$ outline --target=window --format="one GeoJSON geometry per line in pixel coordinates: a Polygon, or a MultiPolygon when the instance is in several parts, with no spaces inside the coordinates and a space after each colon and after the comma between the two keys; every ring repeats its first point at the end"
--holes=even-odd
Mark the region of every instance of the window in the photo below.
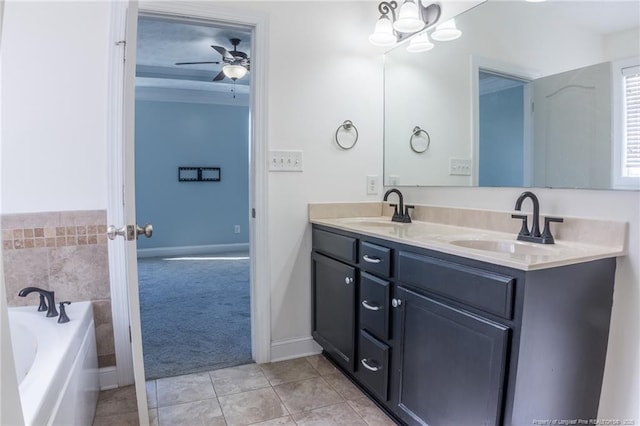
{"type": "Polygon", "coordinates": [[[613,79],[612,102],[614,144],[613,155],[613,187],[620,189],[640,189],[640,61],[637,57],[633,59],[614,62],[612,72],[613,79]]]}

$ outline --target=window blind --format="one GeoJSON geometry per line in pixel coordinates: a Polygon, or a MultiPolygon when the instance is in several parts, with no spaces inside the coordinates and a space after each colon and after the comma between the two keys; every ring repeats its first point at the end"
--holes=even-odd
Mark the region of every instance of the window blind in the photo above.
{"type": "Polygon", "coordinates": [[[623,80],[624,108],[624,121],[623,174],[627,177],[640,177],[640,66],[635,66],[622,69],[623,80]]]}

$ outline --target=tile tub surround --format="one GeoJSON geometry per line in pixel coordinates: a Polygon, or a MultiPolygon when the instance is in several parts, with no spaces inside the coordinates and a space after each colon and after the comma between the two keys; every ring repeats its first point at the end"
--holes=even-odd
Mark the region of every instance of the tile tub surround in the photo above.
{"type": "MultiPolygon", "coordinates": [[[[388,417],[351,382],[321,355],[307,357],[267,364],[251,364],[208,372],[148,381],[146,386],[150,421],[151,425],[167,426],[188,425],[276,425],[289,426],[316,425],[329,426],[336,425],[391,426],[396,424],[388,417]]],[[[101,392],[93,426],[138,425],[133,386],[101,392]]]]}
{"type": "Polygon", "coordinates": [[[522,222],[511,217],[512,212],[501,212],[484,210],[449,208],[416,205],[412,224],[391,223],[390,217],[393,211],[386,203],[379,203],[379,214],[366,216],[366,212],[375,213],[368,203],[349,203],[342,209],[343,204],[309,205],[309,219],[311,223],[323,225],[406,244],[523,270],[541,269],[600,259],[627,255],[628,224],[624,222],[606,221],[566,217],[563,223],[553,224],[552,229],[557,244],[550,245],[527,243],[532,249],[536,248],[539,253],[514,253],[489,251],[462,247],[451,243],[456,240],[484,240],[515,241],[522,222]],[[394,226],[379,226],[387,223],[394,226]]]}
{"type": "Polygon", "coordinates": [[[16,295],[21,288],[32,286],[55,291],[56,301],[92,301],[94,310],[99,366],[103,367],[115,365],[115,355],[111,309],[106,230],[106,210],[90,211],[46,212],[1,215],[6,294],[8,306],[17,306],[37,305],[39,301],[36,294],[23,298],[16,295]]]}

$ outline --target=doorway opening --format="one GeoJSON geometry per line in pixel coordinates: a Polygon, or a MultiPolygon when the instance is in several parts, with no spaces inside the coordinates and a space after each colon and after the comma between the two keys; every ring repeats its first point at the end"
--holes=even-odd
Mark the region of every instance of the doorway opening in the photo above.
{"type": "Polygon", "coordinates": [[[149,379],[206,371],[252,362],[251,331],[250,213],[250,79],[244,76],[250,70],[251,28],[202,20],[190,20],[142,14],[138,18],[135,119],[136,214],[140,220],[154,223],[154,238],[138,240],[138,274],[145,375],[149,379]],[[246,70],[238,75],[237,67],[246,70]]]}

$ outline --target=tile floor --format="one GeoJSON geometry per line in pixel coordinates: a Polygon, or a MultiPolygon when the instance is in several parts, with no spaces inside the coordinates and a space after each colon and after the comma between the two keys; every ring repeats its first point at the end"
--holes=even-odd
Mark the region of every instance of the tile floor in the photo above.
{"type": "MultiPolygon", "coordinates": [[[[151,425],[163,426],[192,425],[278,425],[282,426],[309,425],[325,426],[338,425],[391,426],[396,424],[388,417],[340,372],[320,354],[308,357],[261,365],[252,364],[207,372],[160,379],[147,382],[147,393],[151,425]]],[[[138,424],[134,388],[130,386],[101,392],[93,426],[126,426],[138,424]]]]}

